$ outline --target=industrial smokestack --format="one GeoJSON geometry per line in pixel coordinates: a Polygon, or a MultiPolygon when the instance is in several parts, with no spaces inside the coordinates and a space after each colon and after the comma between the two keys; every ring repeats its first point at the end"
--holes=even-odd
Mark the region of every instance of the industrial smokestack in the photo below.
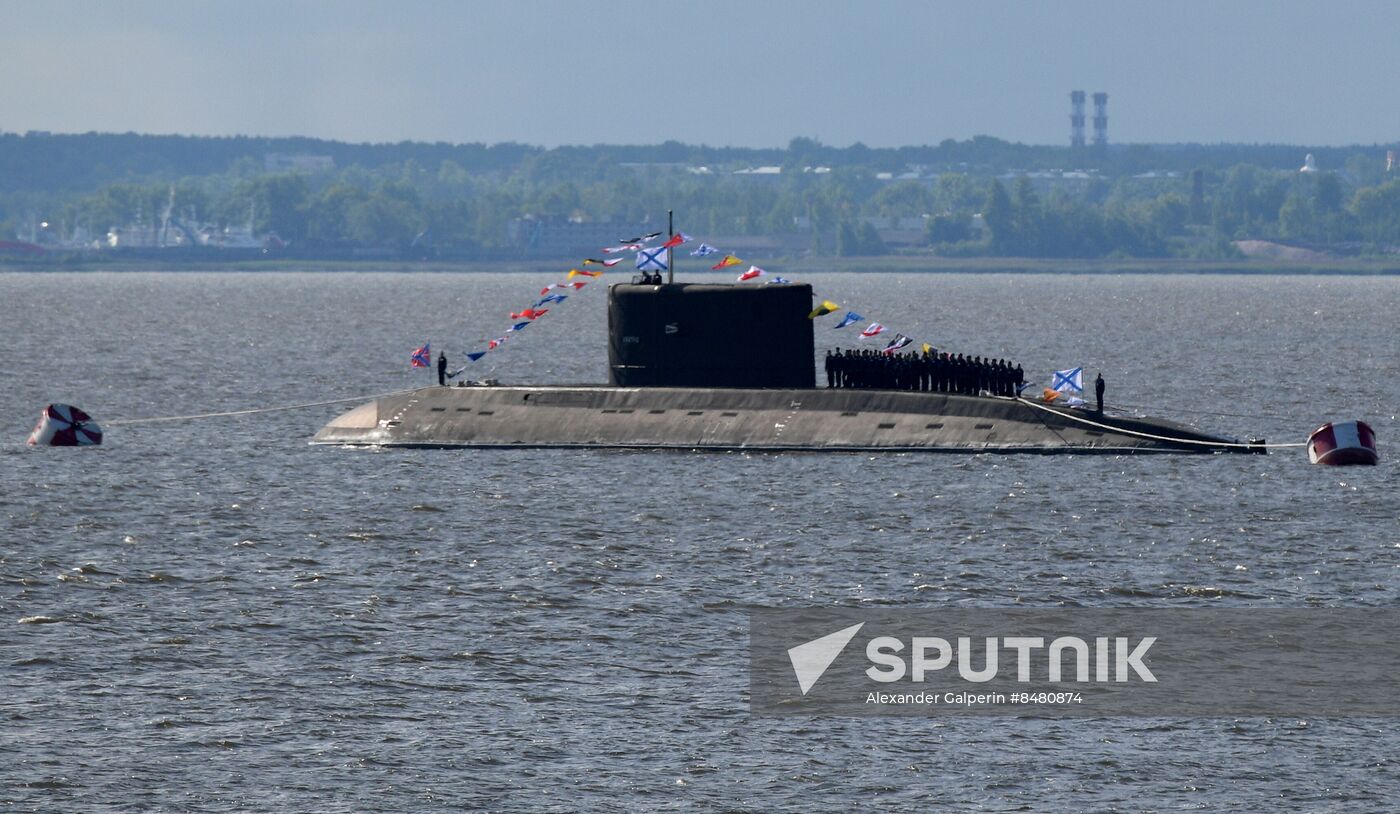
{"type": "Polygon", "coordinates": [[[1094,132],[1094,146],[1099,149],[1105,149],[1108,143],[1107,128],[1108,121],[1106,109],[1108,94],[1104,92],[1097,92],[1092,95],[1095,112],[1093,120],[1094,132]]]}
{"type": "Polygon", "coordinates": [[[1072,102],[1071,123],[1072,127],[1071,138],[1071,148],[1083,148],[1085,144],[1085,109],[1086,93],[1081,90],[1071,91],[1070,97],[1072,102]]]}

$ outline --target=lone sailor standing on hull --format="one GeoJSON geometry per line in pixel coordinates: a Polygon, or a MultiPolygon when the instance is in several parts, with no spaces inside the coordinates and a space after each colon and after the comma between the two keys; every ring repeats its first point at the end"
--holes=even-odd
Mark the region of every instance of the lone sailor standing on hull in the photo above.
{"type": "Polygon", "coordinates": [[[447,361],[445,357],[445,352],[440,352],[437,362],[437,373],[440,386],[446,386],[447,370],[447,361]]]}
{"type": "Polygon", "coordinates": [[[1104,410],[1104,395],[1106,387],[1101,371],[1097,376],[1095,383],[1095,389],[1097,405],[1097,412],[1102,414],[1104,410]]]}

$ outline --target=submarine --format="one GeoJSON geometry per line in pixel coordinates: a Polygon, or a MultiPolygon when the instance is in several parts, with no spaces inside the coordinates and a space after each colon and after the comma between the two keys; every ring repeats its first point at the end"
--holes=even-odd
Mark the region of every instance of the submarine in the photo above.
{"type": "Polygon", "coordinates": [[[817,387],[811,286],[799,283],[760,285],[661,282],[651,278],[637,278],[608,287],[608,384],[512,385],[469,383],[426,387],[382,397],[352,408],[330,421],[310,439],[316,445],[443,448],[561,448],[867,452],[1032,453],[1183,453],[1264,452],[1262,442],[1245,443],[1161,419],[1108,415],[1015,397],[895,390],[817,387]]]}

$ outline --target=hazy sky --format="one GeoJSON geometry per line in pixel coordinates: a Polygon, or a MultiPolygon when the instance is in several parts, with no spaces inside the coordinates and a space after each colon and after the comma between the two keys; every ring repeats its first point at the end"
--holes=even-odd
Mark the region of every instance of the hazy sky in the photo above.
{"type": "Polygon", "coordinates": [[[857,141],[873,146],[925,144],[983,134],[1032,143],[1068,143],[1069,90],[1109,92],[1110,140],[1117,142],[1280,142],[1316,145],[1391,142],[1400,139],[1399,2],[1072,2],[1014,3],[989,0],[884,2],[537,1],[490,2],[188,0],[84,2],[0,0],[0,130],[105,131],[206,134],[307,135],[355,141],[436,140],[559,144],[691,142],[714,145],[781,146],[800,134],[840,147],[857,141]]]}

